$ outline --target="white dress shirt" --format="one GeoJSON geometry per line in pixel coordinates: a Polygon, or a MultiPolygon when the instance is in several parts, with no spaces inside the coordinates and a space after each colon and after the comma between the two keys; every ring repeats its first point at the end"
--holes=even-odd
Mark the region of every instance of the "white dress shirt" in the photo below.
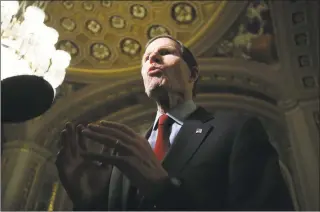
{"type": "MultiPolygon", "coordinates": [[[[170,118],[174,120],[174,123],[171,125],[170,130],[170,138],[169,136],[170,141],[170,145],[172,145],[176,137],[182,126],[184,121],[191,113],[195,111],[197,107],[194,102],[193,100],[188,100],[183,103],[178,105],[170,110],[170,111],[166,113],[170,118]]],[[[157,128],[158,120],[161,115],[162,115],[158,110],[153,126],[152,131],[148,140],[152,148],[156,147],[155,146],[158,131],[157,128]]]]}

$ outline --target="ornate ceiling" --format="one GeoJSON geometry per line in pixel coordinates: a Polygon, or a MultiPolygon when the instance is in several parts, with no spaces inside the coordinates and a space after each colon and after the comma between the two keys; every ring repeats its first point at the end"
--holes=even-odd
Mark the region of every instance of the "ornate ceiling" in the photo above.
{"type": "Polygon", "coordinates": [[[211,29],[217,19],[222,15],[224,7],[228,3],[225,1],[128,1],[52,1],[46,9],[46,24],[54,28],[59,32],[60,36],[57,48],[67,50],[72,56],[72,60],[69,71],[74,72],[90,73],[94,72],[107,73],[125,71],[136,69],[139,66],[144,47],[148,39],[160,34],[169,34],[184,42],[188,47],[205,37],[206,32],[211,29]]]}
{"type": "MultiPolygon", "coordinates": [[[[148,38],[148,29],[152,29],[153,25],[161,25],[167,28],[169,33],[188,44],[198,57],[201,71],[201,79],[198,85],[199,94],[197,100],[204,105],[209,104],[215,107],[224,102],[223,98],[235,98],[239,96],[244,99],[241,103],[233,99],[233,107],[243,105],[251,99],[262,102],[268,107],[274,107],[278,104],[283,108],[292,108],[303,99],[308,101],[318,95],[318,85],[316,81],[319,71],[317,60],[318,53],[315,49],[318,45],[317,36],[306,39],[301,39],[302,35],[318,35],[314,31],[316,23],[305,20],[319,20],[307,15],[308,7],[315,8],[312,4],[305,4],[285,2],[267,2],[258,0],[252,2],[240,1],[216,2],[194,1],[186,3],[186,1],[173,2],[165,1],[129,1],[125,5],[123,1],[102,2],[94,1],[73,1],[51,2],[47,10],[47,24],[56,28],[60,34],[60,46],[67,41],[75,45],[73,60],[66,80],[57,93],[55,104],[46,114],[33,120],[28,133],[31,137],[35,136],[39,142],[47,142],[48,132],[56,134],[51,130],[57,126],[63,127],[66,120],[87,120],[94,121],[111,114],[140,104],[144,106],[141,111],[147,113],[147,108],[154,108],[147,101],[141,82],[139,71],[140,55],[144,45],[148,38]],[[135,56],[125,55],[125,48],[121,49],[121,41],[128,38],[133,39],[139,42],[140,52],[135,56]],[[95,43],[102,43],[107,46],[110,51],[106,59],[95,59],[91,47],[95,43]],[[95,34],[91,27],[86,27],[89,20],[96,21],[100,27],[95,34]],[[182,8],[183,5],[183,15],[171,15],[172,8],[182,8]],[[123,18],[124,22],[118,21],[112,22],[115,16],[123,18]],[[216,102],[214,95],[224,96],[216,102]],[[287,8],[291,8],[289,14],[283,14],[287,8]],[[141,12],[136,4],[146,9],[141,12]],[[306,61],[300,61],[301,57],[310,59],[306,61]],[[121,77],[115,74],[120,72],[124,73],[121,77]],[[130,30],[138,26],[139,31],[130,30]],[[189,22],[182,24],[178,22],[184,21],[189,22]],[[71,72],[78,77],[70,76],[71,72]],[[214,18],[207,14],[215,14],[214,18]],[[91,10],[86,13],[84,8],[91,10]],[[145,16],[141,19],[135,16],[145,16]],[[118,28],[124,25],[123,30],[118,28]],[[67,19],[70,23],[66,24],[67,19]]],[[[258,105],[259,114],[267,114],[268,109],[258,105]]],[[[248,110],[253,111],[252,107],[246,106],[248,110]]],[[[227,108],[225,104],[220,108],[227,108]]]]}

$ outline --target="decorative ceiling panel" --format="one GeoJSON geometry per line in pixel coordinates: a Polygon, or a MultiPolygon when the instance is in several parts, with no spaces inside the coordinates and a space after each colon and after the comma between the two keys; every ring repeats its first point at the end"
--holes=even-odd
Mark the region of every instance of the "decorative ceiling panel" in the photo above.
{"type": "Polygon", "coordinates": [[[190,46],[202,38],[222,12],[227,1],[52,1],[48,6],[46,10],[46,24],[55,28],[61,34],[56,48],[67,50],[72,56],[71,66],[69,70],[75,72],[101,72],[110,73],[116,71],[135,70],[139,66],[144,47],[149,38],[162,34],[170,34],[190,46]]]}

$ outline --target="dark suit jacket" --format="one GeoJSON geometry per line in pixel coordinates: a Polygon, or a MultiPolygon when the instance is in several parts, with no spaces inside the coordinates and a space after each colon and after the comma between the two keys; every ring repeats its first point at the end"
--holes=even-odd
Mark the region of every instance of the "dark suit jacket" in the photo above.
{"type": "MultiPolygon", "coordinates": [[[[262,125],[258,119],[253,117],[247,117],[230,112],[218,112],[213,116],[200,107],[188,117],[177,136],[175,141],[163,162],[163,166],[171,176],[181,180],[181,185],[168,184],[157,196],[157,198],[141,197],[137,194],[137,190],[130,185],[130,181],[115,168],[112,171],[108,195],[103,202],[89,209],[94,210],[201,210],[293,210],[292,202],[286,185],[280,171],[277,153],[268,141],[268,137],[262,125]]],[[[146,136],[150,136],[150,129],[146,136]]]]}

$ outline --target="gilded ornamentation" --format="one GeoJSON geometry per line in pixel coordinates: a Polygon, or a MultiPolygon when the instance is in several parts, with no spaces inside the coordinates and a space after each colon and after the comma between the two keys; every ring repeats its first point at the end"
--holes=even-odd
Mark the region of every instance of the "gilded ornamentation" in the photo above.
{"type": "Polygon", "coordinates": [[[82,5],[83,9],[87,11],[92,11],[94,8],[94,4],[92,2],[84,1],[83,0],[82,5]]]}
{"type": "Polygon", "coordinates": [[[77,56],[79,52],[79,50],[77,46],[74,42],[67,40],[62,40],[57,43],[57,49],[59,49],[69,52],[72,57],[77,56]]]}
{"type": "Polygon", "coordinates": [[[172,8],[171,15],[172,17],[177,23],[182,24],[189,24],[195,20],[196,16],[196,11],[194,7],[190,4],[186,3],[176,3],[172,8]]]}
{"type": "Polygon", "coordinates": [[[117,29],[121,29],[125,28],[126,23],[124,19],[122,17],[118,16],[112,16],[110,19],[110,23],[112,27],[117,29]]]}
{"type": "Polygon", "coordinates": [[[130,56],[134,56],[138,54],[141,50],[141,46],[138,41],[134,40],[135,39],[125,38],[127,39],[122,40],[120,44],[121,48],[123,53],[130,56]]]}
{"type": "Polygon", "coordinates": [[[52,27],[59,32],[59,40],[71,40],[77,44],[79,54],[73,59],[68,71],[77,73],[82,72],[81,76],[85,76],[86,73],[93,72],[100,74],[112,72],[118,70],[122,72],[133,71],[136,67],[140,66],[139,48],[134,46],[124,51],[119,45],[124,38],[134,38],[142,49],[149,38],[163,34],[170,34],[190,46],[194,45],[198,41],[203,40],[203,33],[216,27],[213,24],[228,5],[227,0],[202,2],[198,1],[158,1],[155,2],[149,1],[109,1],[103,0],[95,1],[91,0],[83,1],[63,1],[51,1],[46,9],[50,19],[48,26],[52,27]],[[110,51],[111,55],[106,62],[97,62],[98,59],[90,55],[92,43],[106,43],[110,51]],[[171,15],[174,6],[176,9],[177,21],[173,20],[171,15]],[[185,24],[177,26],[180,22],[185,24]],[[190,13],[192,17],[190,21],[190,13]]]}
{"type": "Polygon", "coordinates": [[[163,26],[159,25],[152,25],[148,30],[148,38],[150,39],[156,36],[161,35],[168,35],[170,34],[168,29],[163,26]]]}
{"type": "Polygon", "coordinates": [[[88,20],[86,23],[87,30],[94,34],[97,34],[101,32],[102,28],[101,24],[95,20],[88,20]]]}
{"type": "Polygon", "coordinates": [[[111,52],[109,48],[104,44],[102,43],[96,43],[92,44],[90,53],[91,55],[91,56],[100,61],[106,60],[111,56],[111,52]]]}
{"type": "Polygon", "coordinates": [[[73,9],[74,5],[75,4],[71,1],[63,1],[63,4],[66,9],[69,10],[73,9]]]}
{"type": "Polygon", "coordinates": [[[49,203],[48,210],[50,212],[54,211],[55,207],[54,209],[56,199],[57,193],[59,186],[59,182],[57,181],[58,182],[54,182],[52,186],[52,190],[50,199],[49,203]]]}
{"type": "Polygon", "coordinates": [[[65,18],[67,17],[63,18],[62,18],[60,22],[61,26],[66,30],[71,32],[74,31],[75,27],[76,29],[76,24],[74,20],[70,18],[65,18]]]}
{"type": "Polygon", "coordinates": [[[145,18],[147,14],[147,10],[146,9],[143,5],[135,4],[136,5],[132,5],[130,9],[130,11],[131,15],[135,18],[141,19],[145,18]]]}
{"type": "Polygon", "coordinates": [[[111,1],[101,0],[101,5],[104,7],[111,7],[112,6],[112,2],[111,1]]]}

